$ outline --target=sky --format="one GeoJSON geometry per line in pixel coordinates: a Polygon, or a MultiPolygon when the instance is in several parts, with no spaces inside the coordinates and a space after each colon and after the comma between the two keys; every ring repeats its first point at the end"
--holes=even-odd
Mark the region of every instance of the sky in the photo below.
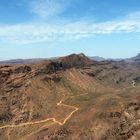
{"type": "Polygon", "coordinates": [[[46,58],[59,56],[63,56],[74,53],[84,53],[88,56],[100,56],[106,58],[126,58],[134,56],[140,53],[140,0],[0,0],[0,60],[14,59],[23,58],[46,58]]]}

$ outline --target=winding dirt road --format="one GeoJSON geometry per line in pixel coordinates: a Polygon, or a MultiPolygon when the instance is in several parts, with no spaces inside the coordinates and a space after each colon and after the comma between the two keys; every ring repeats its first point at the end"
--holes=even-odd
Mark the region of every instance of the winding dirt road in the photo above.
{"type": "Polygon", "coordinates": [[[62,103],[62,99],[61,101],[57,103],[57,106],[63,106],[67,107],[72,108],[75,110],[71,112],[69,116],[68,114],[68,117],[63,120],[65,121],[62,122],[58,121],[54,118],[47,118],[47,119],[34,122],[29,122],[23,123],[16,125],[12,124],[14,125],[9,125],[1,126],[0,129],[9,128],[13,128],[20,127],[24,126],[22,127],[29,125],[33,125],[43,123],[49,121],[54,121],[52,122],[56,123],[60,125],[64,125],[67,121],[70,117],[71,119],[71,117],[75,112],[79,110],[80,109],[74,106],[67,105],[62,103]]]}

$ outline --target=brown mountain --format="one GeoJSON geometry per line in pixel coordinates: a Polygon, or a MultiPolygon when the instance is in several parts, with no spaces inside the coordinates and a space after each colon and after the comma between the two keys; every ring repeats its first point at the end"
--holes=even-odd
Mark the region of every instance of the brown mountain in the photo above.
{"type": "Polygon", "coordinates": [[[139,140],[140,136],[140,101],[139,103],[140,97],[140,66],[122,61],[115,62],[113,61],[107,61],[97,62],[91,60],[83,54],[73,54],[71,55],[51,60],[43,60],[35,63],[27,64],[5,65],[0,65],[0,140],[128,140],[126,139],[135,140],[139,140]]]}
{"type": "Polygon", "coordinates": [[[127,59],[126,62],[133,63],[138,64],[136,65],[140,65],[140,52],[137,56],[127,59]]]}

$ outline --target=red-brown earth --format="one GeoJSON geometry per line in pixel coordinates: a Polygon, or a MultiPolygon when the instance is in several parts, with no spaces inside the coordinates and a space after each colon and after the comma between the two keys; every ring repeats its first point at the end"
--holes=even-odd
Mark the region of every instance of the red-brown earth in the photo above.
{"type": "Polygon", "coordinates": [[[113,61],[107,61],[97,62],[89,59],[83,54],[78,55],[74,54],[69,56],[59,58],[55,60],[43,60],[38,62],[25,64],[5,65],[4,64],[0,66],[0,140],[128,140],[140,140],[140,67],[139,63],[120,61],[117,62],[113,61]]]}

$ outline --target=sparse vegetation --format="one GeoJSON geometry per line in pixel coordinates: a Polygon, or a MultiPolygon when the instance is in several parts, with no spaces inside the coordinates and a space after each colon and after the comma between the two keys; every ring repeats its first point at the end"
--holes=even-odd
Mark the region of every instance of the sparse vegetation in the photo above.
{"type": "Polygon", "coordinates": [[[139,85],[140,81],[140,77],[139,66],[135,67],[131,64],[124,62],[107,61],[95,63],[82,54],[78,55],[72,55],[52,61],[41,61],[35,64],[6,66],[0,67],[0,111],[0,139],[5,140],[7,139],[12,140],[39,140],[43,139],[54,140],[109,140],[125,140],[132,137],[138,138],[139,134],[140,123],[139,120],[139,111],[140,109],[139,104],[140,97],[139,93],[140,89],[139,85]],[[133,80],[137,83],[136,87],[131,86],[133,80]]]}

